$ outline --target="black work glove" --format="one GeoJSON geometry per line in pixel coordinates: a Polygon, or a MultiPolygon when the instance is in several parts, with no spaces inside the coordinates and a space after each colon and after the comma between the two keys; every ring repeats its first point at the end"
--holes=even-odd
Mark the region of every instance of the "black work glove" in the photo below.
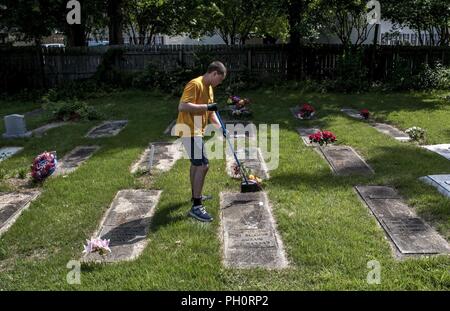
{"type": "Polygon", "coordinates": [[[207,105],[207,110],[210,111],[218,111],[218,105],[216,103],[212,103],[207,105]]]}

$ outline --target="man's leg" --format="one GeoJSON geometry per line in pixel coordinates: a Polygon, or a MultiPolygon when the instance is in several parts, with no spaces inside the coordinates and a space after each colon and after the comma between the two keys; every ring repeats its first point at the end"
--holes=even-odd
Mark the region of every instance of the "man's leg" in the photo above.
{"type": "Polygon", "coordinates": [[[192,166],[191,169],[194,168],[193,181],[193,183],[191,180],[192,190],[192,196],[195,200],[197,198],[201,199],[202,194],[202,190],[207,172],[208,172],[209,166],[206,164],[199,166],[192,166]]]}
{"type": "Polygon", "coordinates": [[[192,208],[189,213],[189,215],[199,220],[204,221],[212,221],[213,219],[206,211],[202,203],[202,190],[208,168],[208,160],[204,152],[204,146],[203,141],[201,137],[196,137],[191,139],[190,143],[191,165],[190,171],[191,185],[193,204],[192,208]]]}

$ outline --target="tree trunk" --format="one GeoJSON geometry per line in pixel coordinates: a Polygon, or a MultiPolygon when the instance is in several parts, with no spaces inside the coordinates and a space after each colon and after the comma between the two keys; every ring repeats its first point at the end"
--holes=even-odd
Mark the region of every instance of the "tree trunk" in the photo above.
{"type": "Polygon", "coordinates": [[[108,0],[108,5],[107,9],[109,20],[109,45],[119,45],[123,44],[122,25],[123,21],[122,10],[123,0],[108,0]]]}
{"type": "Polygon", "coordinates": [[[85,26],[82,22],[81,24],[75,24],[71,25],[67,24],[67,40],[68,46],[73,47],[81,46],[85,46],[87,45],[86,40],[86,35],[85,26]]]}

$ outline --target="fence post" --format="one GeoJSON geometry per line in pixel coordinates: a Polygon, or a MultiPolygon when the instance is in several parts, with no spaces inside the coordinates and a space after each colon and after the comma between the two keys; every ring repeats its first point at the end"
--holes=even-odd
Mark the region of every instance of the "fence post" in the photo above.
{"type": "Polygon", "coordinates": [[[247,66],[249,71],[251,72],[252,70],[252,52],[251,54],[252,49],[250,48],[247,53],[247,66]]]}
{"type": "Polygon", "coordinates": [[[182,47],[179,51],[178,56],[178,60],[180,65],[183,66],[183,49],[182,47]]]}

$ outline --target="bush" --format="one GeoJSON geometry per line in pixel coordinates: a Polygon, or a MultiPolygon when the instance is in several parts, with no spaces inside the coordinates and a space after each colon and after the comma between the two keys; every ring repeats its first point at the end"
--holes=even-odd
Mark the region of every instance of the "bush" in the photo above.
{"type": "Polygon", "coordinates": [[[385,88],[388,90],[416,90],[439,89],[446,89],[450,88],[450,68],[446,68],[441,63],[436,63],[432,66],[424,64],[415,71],[411,69],[407,60],[400,58],[393,62],[393,66],[385,83],[385,88]]]}
{"type": "Polygon", "coordinates": [[[415,77],[416,89],[450,89],[450,68],[446,68],[440,63],[435,63],[433,67],[429,66],[428,64],[424,64],[421,69],[419,74],[415,77]]]}
{"type": "Polygon", "coordinates": [[[144,71],[133,78],[132,84],[134,87],[142,89],[150,89],[157,88],[165,92],[170,93],[176,96],[181,96],[184,86],[187,82],[199,75],[195,73],[193,69],[180,67],[175,70],[170,72],[166,71],[158,70],[154,65],[150,64],[146,66],[144,71]]]}
{"type": "Polygon", "coordinates": [[[79,80],[67,82],[56,87],[52,88],[41,98],[44,103],[52,102],[56,102],[66,100],[83,100],[91,98],[96,98],[107,95],[107,94],[112,92],[111,88],[104,84],[99,83],[91,78],[86,80],[79,80]]]}
{"type": "Polygon", "coordinates": [[[51,113],[53,117],[57,120],[67,121],[90,120],[97,120],[102,119],[105,117],[100,113],[93,107],[88,105],[84,102],[75,100],[73,101],[69,101],[49,102],[44,105],[44,109],[51,113]]]}
{"type": "Polygon", "coordinates": [[[363,63],[363,52],[360,50],[348,50],[342,55],[338,58],[337,65],[336,76],[335,80],[328,80],[326,87],[328,90],[345,92],[349,92],[362,91],[367,90],[369,86],[368,82],[368,70],[363,63]]]}
{"type": "Polygon", "coordinates": [[[402,58],[399,58],[394,60],[392,67],[390,71],[388,71],[388,75],[385,84],[385,89],[395,91],[398,90],[405,90],[414,89],[415,86],[414,77],[408,61],[402,58]]]}

